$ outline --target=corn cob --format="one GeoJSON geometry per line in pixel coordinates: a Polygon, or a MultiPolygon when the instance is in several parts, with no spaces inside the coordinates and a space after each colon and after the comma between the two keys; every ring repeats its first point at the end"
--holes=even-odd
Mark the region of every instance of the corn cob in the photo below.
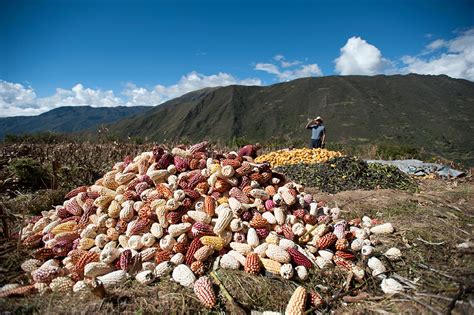
{"type": "Polygon", "coordinates": [[[194,255],[194,258],[199,261],[204,261],[208,258],[214,253],[214,249],[213,247],[209,245],[205,245],[197,250],[194,255]]]}
{"type": "Polygon", "coordinates": [[[200,242],[204,245],[209,245],[213,247],[215,249],[213,250],[220,251],[224,247],[225,243],[224,239],[220,237],[216,236],[204,236],[200,238],[200,242]]]}
{"type": "Polygon", "coordinates": [[[303,254],[296,249],[294,248],[288,248],[287,251],[290,255],[291,256],[291,260],[297,265],[303,266],[308,269],[310,269],[313,267],[313,263],[303,254]]]}
{"type": "Polygon", "coordinates": [[[195,276],[192,271],[189,267],[183,264],[180,264],[173,269],[172,276],[173,280],[185,287],[192,287],[194,283],[196,280],[195,276]]]}
{"type": "Polygon", "coordinates": [[[203,246],[203,243],[201,242],[201,238],[196,238],[192,240],[187,251],[186,254],[185,264],[189,266],[191,265],[195,258],[194,259],[194,255],[199,248],[203,246]]]}
{"type": "Polygon", "coordinates": [[[200,301],[205,307],[210,309],[214,307],[216,303],[216,297],[212,287],[212,283],[210,279],[208,277],[204,276],[198,279],[194,284],[193,288],[196,295],[200,301]]]}
{"type": "Polygon", "coordinates": [[[280,273],[281,268],[282,264],[274,260],[266,258],[260,258],[260,260],[264,269],[270,273],[279,275],[280,273]]]}
{"type": "Polygon", "coordinates": [[[253,274],[258,274],[260,271],[261,265],[260,261],[260,257],[255,253],[249,253],[246,258],[244,268],[245,272],[253,274]]]}
{"type": "Polygon", "coordinates": [[[318,240],[318,248],[321,249],[329,248],[330,247],[336,243],[337,239],[336,235],[332,234],[334,233],[329,232],[323,236],[318,240]]]}
{"type": "Polygon", "coordinates": [[[219,262],[220,266],[225,269],[237,270],[240,266],[240,264],[238,260],[232,256],[228,254],[224,254],[221,258],[219,262]]]}
{"type": "Polygon", "coordinates": [[[304,312],[306,301],[306,288],[300,286],[296,288],[291,297],[286,308],[285,314],[292,315],[300,315],[304,314],[304,312]]]}
{"type": "Polygon", "coordinates": [[[203,262],[197,260],[193,262],[190,267],[191,271],[197,276],[200,276],[204,274],[205,272],[205,266],[203,262]]]}

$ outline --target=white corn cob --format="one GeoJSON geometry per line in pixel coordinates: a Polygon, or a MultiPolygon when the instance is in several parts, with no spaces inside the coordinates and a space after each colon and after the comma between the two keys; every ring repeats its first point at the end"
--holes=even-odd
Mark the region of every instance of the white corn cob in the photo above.
{"type": "Polygon", "coordinates": [[[153,235],[154,234],[148,233],[144,233],[141,238],[141,242],[145,247],[149,247],[153,245],[155,243],[156,239],[153,235]]]}
{"type": "Polygon", "coordinates": [[[276,218],[271,212],[267,211],[262,214],[262,217],[266,219],[268,223],[272,225],[277,224],[277,222],[276,218]]]}
{"type": "Polygon", "coordinates": [[[333,265],[332,262],[332,261],[324,259],[323,257],[319,256],[317,257],[316,258],[316,264],[320,269],[324,269],[329,267],[333,265]]]}
{"type": "Polygon", "coordinates": [[[119,218],[121,207],[118,201],[116,200],[112,200],[108,207],[107,212],[110,218],[119,218]]]}
{"type": "Polygon", "coordinates": [[[281,263],[278,262],[274,260],[265,258],[260,258],[260,262],[261,261],[263,266],[266,271],[275,274],[280,274],[281,266],[282,266],[281,263]]]}
{"type": "Polygon", "coordinates": [[[197,222],[200,222],[208,224],[211,222],[211,218],[206,212],[202,211],[196,211],[192,210],[194,211],[188,211],[187,214],[190,218],[197,222]]]}
{"type": "Polygon", "coordinates": [[[84,268],[84,276],[93,278],[95,277],[104,275],[113,271],[114,269],[112,266],[106,263],[102,262],[93,262],[86,264],[84,268]]]}
{"type": "Polygon", "coordinates": [[[89,291],[91,288],[92,287],[85,282],[86,281],[81,280],[77,282],[76,282],[73,287],[72,289],[74,293],[84,291],[89,291]]]}
{"type": "Polygon", "coordinates": [[[273,213],[275,217],[276,221],[278,225],[283,225],[285,222],[286,217],[285,212],[282,207],[276,207],[274,208],[273,209],[273,213]]]}
{"type": "Polygon", "coordinates": [[[277,233],[273,231],[272,232],[271,231],[267,237],[266,237],[265,241],[266,243],[271,244],[278,245],[280,239],[277,233]]]}
{"type": "Polygon", "coordinates": [[[288,252],[282,248],[278,246],[273,244],[269,244],[268,248],[266,251],[266,256],[273,260],[277,261],[281,263],[289,263],[291,258],[288,252]]]}
{"type": "Polygon", "coordinates": [[[278,246],[286,250],[289,248],[293,248],[295,247],[295,243],[291,240],[286,239],[282,238],[283,239],[280,239],[278,246]]]}
{"type": "Polygon", "coordinates": [[[265,253],[268,248],[269,243],[263,243],[255,247],[253,251],[259,255],[259,257],[265,258],[266,257],[266,253],[265,253]]]}
{"type": "Polygon", "coordinates": [[[220,266],[225,269],[230,269],[235,270],[239,269],[240,265],[239,261],[232,256],[228,254],[225,254],[221,257],[220,262],[220,266]]]}
{"type": "Polygon", "coordinates": [[[29,273],[30,273],[39,268],[42,264],[42,263],[40,260],[36,259],[28,259],[21,264],[21,269],[26,272],[29,273]]]}
{"type": "Polygon", "coordinates": [[[388,258],[389,260],[394,261],[401,259],[402,255],[401,251],[398,248],[392,247],[384,253],[384,256],[388,258]]]}
{"type": "Polygon", "coordinates": [[[171,271],[173,267],[173,265],[172,263],[168,261],[164,261],[157,265],[154,270],[155,276],[158,278],[168,275],[171,271]]]}
{"type": "Polygon", "coordinates": [[[135,211],[133,207],[133,201],[127,200],[122,204],[122,208],[119,215],[119,218],[127,222],[129,222],[133,217],[135,213],[135,211]]]}
{"type": "Polygon", "coordinates": [[[155,222],[154,222],[151,227],[150,232],[156,239],[160,239],[163,235],[164,231],[163,232],[163,228],[159,223],[155,222]]]}
{"type": "Polygon", "coordinates": [[[370,231],[371,233],[376,234],[389,234],[394,232],[394,229],[391,223],[386,223],[378,225],[377,225],[371,228],[370,231]]]}
{"type": "Polygon", "coordinates": [[[192,287],[194,283],[196,280],[196,278],[194,274],[189,267],[183,264],[178,265],[174,268],[172,275],[173,280],[185,287],[192,287]]]}
{"type": "Polygon", "coordinates": [[[243,266],[245,265],[246,257],[240,253],[234,250],[230,250],[227,254],[233,257],[234,258],[243,266]]]}
{"type": "Polygon", "coordinates": [[[128,277],[126,271],[122,270],[118,270],[98,277],[97,278],[106,288],[108,287],[112,287],[122,283],[126,281],[128,277]]]}
{"type": "Polygon", "coordinates": [[[50,287],[53,292],[67,293],[72,291],[74,284],[74,282],[68,277],[60,277],[53,279],[50,284],[50,287]]]}
{"type": "Polygon", "coordinates": [[[100,257],[100,261],[107,264],[112,264],[120,255],[120,250],[116,248],[107,248],[102,250],[99,257],[100,257]]]}
{"type": "Polygon", "coordinates": [[[128,247],[133,249],[138,250],[142,248],[143,246],[143,244],[141,240],[143,238],[139,235],[131,235],[128,241],[128,247]]]}
{"type": "Polygon", "coordinates": [[[243,223],[241,219],[239,218],[234,218],[230,223],[230,228],[232,232],[237,232],[242,230],[243,228],[243,223]]]}
{"type": "Polygon", "coordinates": [[[109,239],[107,235],[105,234],[98,234],[95,238],[95,245],[100,248],[103,248],[109,241],[109,239]]]}
{"type": "Polygon", "coordinates": [[[248,244],[253,248],[259,245],[259,239],[256,230],[253,228],[249,228],[247,232],[247,237],[246,239],[248,244]]]}
{"type": "Polygon", "coordinates": [[[164,250],[171,250],[176,243],[176,241],[174,238],[169,235],[165,235],[165,236],[161,238],[159,244],[161,249],[164,250]]]}
{"type": "Polygon", "coordinates": [[[296,266],[295,269],[296,275],[299,280],[303,281],[307,279],[308,277],[308,272],[306,268],[307,267],[301,266],[296,266]]]}
{"type": "Polygon", "coordinates": [[[220,211],[215,225],[213,230],[216,235],[218,235],[222,233],[227,227],[230,223],[233,217],[233,215],[232,210],[228,207],[223,207],[220,211]]]}
{"type": "Polygon", "coordinates": [[[185,256],[181,253],[177,253],[171,257],[170,262],[174,264],[174,265],[178,265],[183,263],[185,259],[185,256]]]}
{"type": "Polygon", "coordinates": [[[192,226],[191,223],[180,223],[178,224],[173,224],[168,227],[168,232],[171,237],[177,237],[184,233],[185,233],[190,230],[192,226]]]}
{"type": "Polygon", "coordinates": [[[229,244],[232,249],[242,254],[242,255],[246,255],[252,251],[252,247],[249,244],[243,243],[232,242],[229,244]]]}
{"type": "Polygon", "coordinates": [[[151,283],[155,280],[155,276],[152,270],[146,270],[138,273],[135,277],[135,278],[139,283],[147,285],[151,283]]]}
{"type": "Polygon", "coordinates": [[[128,243],[129,237],[123,234],[119,236],[118,241],[120,245],[122,248],[126,248],[128,247],[128,243]]]}
{"type": "Polygon", "coordinates": [[[281,266],[280,273],[281,277],[288,280],[292,278],[294,274],[294,270],[291,264],[284,264],[281,266]]]}

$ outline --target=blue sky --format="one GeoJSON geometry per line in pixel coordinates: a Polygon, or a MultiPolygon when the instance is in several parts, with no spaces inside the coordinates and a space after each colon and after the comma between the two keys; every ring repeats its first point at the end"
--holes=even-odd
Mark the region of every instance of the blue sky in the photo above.
{"type": "Polygon", "coordinates": [[[3,0],[0,5],[0,108],[3,112],[0,116],[37,114],[59,105],[93,105],[100,106],[157,104],[195,88],[214,85],[239,84],[258,84],[265,85],[300,77],[342,74],[385,74],[413,72],[435,74],[444,73],[454,77],[474,80],[474,1],[204,1],[16,1],[3,0]]]}

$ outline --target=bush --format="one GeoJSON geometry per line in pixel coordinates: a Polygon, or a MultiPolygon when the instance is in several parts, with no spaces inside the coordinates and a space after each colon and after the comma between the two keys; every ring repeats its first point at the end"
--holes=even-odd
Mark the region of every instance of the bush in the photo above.
{"type": "Polygon", "coordinates": [[[18,158],[11,161],[8,167],[9,172],[11,172],[16,179],[19,184],[27,188],[36,189],[42,188],[46,188],[50,187],[51,181],[51,175],[48,169],[42,166],[38,161],[31,158],[18,158]]]}
{"type": "Polygon", "coordinates": [[[34,215],[37,215],[44,211],[52,210],[53,206],[62,204],[64,200],[64,196],[67,192],[67,190],[59,190],[45,189],[31,193],[18,195],[17,197],[10,199],[4,201],[5,206],[9,209],[16,214],[20,214],[24,212],[34,215]]]}
{"type": "Polygon", "coordinates": [[[69,135],[51,132],[37,132],[39,133],[23,134],[18,135],[10,134],[5,135],[4,142],[6,144],[31,143],[44,144],[53,144],[66,142],[75,140],[73,136],[69,135]]]}
{"type": "Polygon", "coordinates": [[[421,155],[420,149],[413,147],[409,145],[387,144],[380,144],[377,149],[377,153],[378,158],[383,159],[389,160],[398,159],[409,159],[413,158],[420,159],[421,155]]]}

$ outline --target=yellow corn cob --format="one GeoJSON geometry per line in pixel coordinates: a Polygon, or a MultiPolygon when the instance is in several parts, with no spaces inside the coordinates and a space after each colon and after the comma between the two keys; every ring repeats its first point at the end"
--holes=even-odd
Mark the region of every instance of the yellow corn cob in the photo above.
{"type": "Polygon", "coordinates": [[[255,159],[256,163],[261,163],[267,161],[274,167],[283,165],[303,163],[320,163],[325,162],[330,159],[336,157],[342,156],[342,153],[338,151],[331,151],[324,149],[319,148],[317,149],[312,149],[304,148],[302,149],[296,149],[287,151],[283,150],[271,152],[260,156],[255,159]]]}
{"type": "Polygon", "coordinates": [[[212,246],[214,250],[218,251],[222,249],[225,244],[225,240],[220,237],[216,236],[202,236],[200,240],[203,245],[207,245],[212,246]]]}
{"type": "Polygon", "coordinates": [[[56,235],[57,234],[61,233],[68,232],[72,231],[77,224],[75,221],[69,221],[58,225],[51,230],[51,233],[56,235]]]}
{"type": "Polygon", "coordinates": [[[105,196],[101,196],[94,200],[94,205],[98,207],[104,208],[108,208],[109,205],[114,198],[113,196],[107,195],[103,195],[105,196]]]}
{"type": "Polygon", "coordinates": [[[223,204],[228,203],[228,198],[226,197],[222,197],[217,200],[217,201],[219,205],[223,204]]]}
{"type": "Polygon", "coordinates": [[[271,273],[279,275],[280,274],[281,266],[282,266],[281,263],[278,262],[271,259],[264,258],[260,258],[260,259],[265,270],[271,273]]]}
{"type": "Polygon", "coordinates": [[[78,245],[78,249],[87,250],[95,246],[95,240],[90,238],[81,238],[78,245]]]}

